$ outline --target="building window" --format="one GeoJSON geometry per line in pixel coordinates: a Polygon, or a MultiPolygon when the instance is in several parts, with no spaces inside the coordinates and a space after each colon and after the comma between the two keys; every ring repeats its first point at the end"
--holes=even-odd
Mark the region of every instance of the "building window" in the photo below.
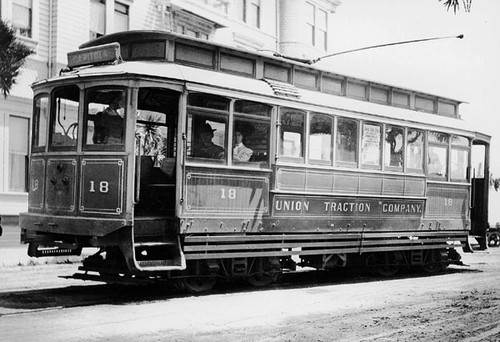
{"type": "Polygon", "coordinates": [[[310,3],[306,3],[306,14],[307,36],[309,37],[309,41],[308,43],[313,46],[315,46],[315,6],[310,3]]]}
{"type": "Polygon", "coordinates": [[[238,0],[235,2],[237,19],[246,23],[254,27],[260,28],[260,10],[261,6],[260,4],[260,0],[238,0]]]}
{"type": "Polygon", "coordinates": [[[129,30],[129,7],[126,5],[119,3],[120,2],[115,2],[114,13],[114,20],[115,30],[116,32],[125,31],[129,30]]]}
{"type": "Polygon", "coordinates": [[[12,25],[17,35],[32,38],[32,0],[14,0],[12,6],[12,25]]]}
{"type": "Polygon", "coordinates": [[[9,119],[9,191],[20,192],[27,192],[27,176],[29,144],[29,120],[30,119],[12,116],[9,119]]]}
{"type": "Polygon", "coordinates": [[[327,44],[327,37],[328,13],[322,9],[318,9],[312,4],[306,1],[306,16],[305,14],[307,30],[308,43],[313,46],[326,51],[328,47],[327,44]]]}
{"type": "Polygon", "coordinates": [[[326,11],[322,10],[319,10],[318,12],[317,33],[317,37],[316,46],[326,51],[328,47],[327,40],[327,19],[328,15],[326,11]]]}
{"type": "Polygon", "coordinates": [[[105,0],[91,0],[90,5],[90,27],[89,38],[94,39],[103,36],[105,33],[106,8],[105,0]]]}

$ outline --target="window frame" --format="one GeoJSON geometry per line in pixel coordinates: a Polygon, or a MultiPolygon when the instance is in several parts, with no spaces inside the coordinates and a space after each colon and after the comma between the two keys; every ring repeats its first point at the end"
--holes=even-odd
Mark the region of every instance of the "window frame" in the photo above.
{"type": "Polygon", "coordinates": [[[333,149],[334,157],[334,163],[336,167],[358,168],[360,159],[360,132],[361,124],[360,120],[350,118],[346,117],[336,117],[334,123],[334,151],[333,149]],[[350,122],[354,123],[356,128],[356,135],[354,141],[356,145],[354,149],[354,161],[339,160],[340,153],[338,149],[339,145],[338,141],[339,137],[339,129],[341,121],[350,122]]]}
{"type": "Polygon", "coordinates": [[[446,133],[435,131],[430,131],[430,130],[426,132],[427,143],[426,156],[426,163],[425,167],[427,178],[433,180],[448,181],[450,176],[450,135],[446,133]],[[431,156],[432,150],[433,148],[442,149],[444,148],[446,152],[446,156],[444,161],[439,162],[444,162],[445,166],[445,174],[443,175],[435,174],[431,174],[429,167],[429,163],[431,156]],[[447,141],[445,142],[431,141],[431,137],[433,133],[441,134],[447,137],[447,141]]]}
{"type": "Polygon", "coordinates": [[[228,97],[204,92],[190,92],[186,97],[186,125],[185,129],[186,135],[186,144],[191,150],[191,155],[189,154],[187,148],[185,157],[188,162],[209,164],[222,165],[228,165],[229,147],[229,131],[230,115],[231,101],[228,97]],[[193,117],[197,117],[195,116],[206,118],[203,120],[218,119],[213,121],[219,122],[220,121],[224,123],[224,146],[220,146],[224,148],[224,157],[219,159],[215,158],[207,158],[195,156],[192,150],[194,150],[195,141],[194,137],[195,133],[193,117]],[[224,110],[198,106],[189,104],[190,96],[195,94],[198,95],[206,95],[227,101],[227,109],[224,110]]]}
{"type": "Polygon", "coordinates": [[[470,178],[468,172],[470,164],[471,152],[471,142],[469,138],[462,136],[455,135],[451,135],[450,138],[450,152],[449,150],[450,168],[449,173],[451,182],[459,182],[463,183],[468,182],[468,178],[470,178]],[[453,171],[454,171],[453,166],[453,151],[463,152],[467,153],[465,173],[465,178],[454,178],[453,171]],[[453,144],[453,138],[455,136],[467,139],[468,141],[467,146],[460,144],[453,144]]]}
{"type": "Polygon", "coordinates": [[[382,140],[383,147],[383,151],[382,153],[384,157],[383,166],[384,170],[392,171],[402,173],[404,172],[406,161],[406,128],[402,126],[389,124],[385,124],[383,130],[383,142],[382,140]],[[386,151],[387,142],[387,138],[388,128],[393,128],[401,130],[402,134],[401,149],[401,165],[399,166],[390,165],[390,161],[391,155],[390,151],[386,151]],[[389,157],[389,164],[386,163],[389,157]]]}
{"type": "Polygon", "coordinates": [[[334,141],[335,133],[334,135],[336,125],[335,124],[335,117],[331,115],[325,113],[317,112],[310,112],[308,117],[307,146],[307,151],[308,163],[311,164],[324,165],[331,166],[333,162],[334,158],[334,141]],[[311,138],[312,134],[311,133],[312,123],[313,117],[317,116],[323,117],[329,119],[330,123],[330,134],[329,151],[328,156],[329,154],[329,159],[319,159],[311,158],[311,151],[312,147],[311,138]]]}
{"type": "MultiPolygon", "coordinates": [[[[306,151],[307,137],[307,121],[308,113],[307,111],[291,107],[286,107],[282,106],[284,107],[279,107],[278,114],[278,121],[279,133],[277,137],[277,149],[279,160],[289,162],[300,164],[304,164],[306,159],[305,155],[306,151]],[[302,115],[302,132],[294,132],[291,130],[287,130],[287,132],[297,133],[300,134],[300,152],[298,156],[289,155],[284,153],[285,146],[284,148],[285,141],[284,137],[285,133],[284,126],[282,122],[282,115],[286,111],[294,115],[302,115]]],[[[299,126],[287,125],[290,127],[301,127],[299,126]]]]}
{"type": "Polygon", "coordinates": [[[95,90],[101,90],[105,89],[119,91],[124,91],[125,96],[124,101],[125,104],[129,103],[130,89],[124,86],[102,85],[97,86],[89,87],[83,90],[84,94],[83,108],[79,108],[83,113],[83,128],[81,140],[82,150],[85,151],[125,151],[126,146],[128,137],[127,132],[127,124],[128,108],[127,104],[124,108],[123,129],[123,144],[88,144],[87,142],[89,130],[88,132],[89,113],[88,112],[89,92],[95,90]]]}
{"type": "MultiPolygon", "coordinates": [[[[231,103],[230,114],[230,134],[227,136],[232,138],[231,139],[228,138],[230,144],[228,148],[231,152],[231,165],[236,166],[242,166],[254,168],[264,168],[268,169],[270,166],[271,144],[271,124],[272,120],[273,106],[262,102],[238,98],[233,100],[231,103]],[[266,156],[265,160],[250,160],[245,162],[233,160],[232,152],[235,146],[232,137],[233,137],[236,131],[236,121],[243,122],[248,122],[258,124],[267,124],[267,139],[266,156]],[[268,111],[267,115],[260,115],[252,113],[247,113],[237,112],[235,108],[238,101],[244,101],[259,104],[268,107],[268,111]]],[[[251,148],[252,146],[245,145],[246,147],[251,148]]],[[[257,155],[252,155],[251,159],[256,156],[257,155]]]]}
{"type": "Polygon", "coordinates": [[[48,138],[47,143],[48,147],[48,151],[77,151],[81,137],[78,136],[79,130],[78,128],[80,120],[81,105],[80,100],[81,88],[76,84],[69,84],[55,87],[51,90],[50,94],[49,115],[48,138]],[[76,127],[73,131],[77,133],[75,144],[70,146],[65,145],[61,146],[55,146],[53,142],[57,118],[56,119],[57,114],[52,115],[57,108],[56,101],[57,101],[56,94],[58,90],[69,87],[73,87],[78,90],[78,107],[76,113],[77,114],[76,121],[76,127]]]}
{"type": "Polygon", "coordinates": [[[44,152],[48,145],[49,138],[48,137],[48,133],[50,125],[50,105],[51,101],[50,93],[46,92],[35,95],[33,102],[33,118],[31,128],[32,129],[31,133],[32,137],[31,142],[31,150],[33,153],[38,152],[44,152]],[[47,116],[45,122],[45,128],[43,133],[44,137],[44,145],[34,145],[40,137],[40,116],[37,110],[37,100],[42,98],[46,98],[46,102],[47,116]]]}

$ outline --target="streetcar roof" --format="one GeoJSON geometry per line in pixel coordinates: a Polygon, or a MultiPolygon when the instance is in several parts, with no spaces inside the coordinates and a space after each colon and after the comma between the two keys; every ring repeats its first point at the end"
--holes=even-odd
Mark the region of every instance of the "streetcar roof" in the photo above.
{"type": "Polygon", "coordinates": [[[367,120],[378,120],[382,119],[389,123],[414,126],[416,128],[427,128],[438,127],[452,133],[472,136],[476,131],[472,128],[471,123],[452,117],[442,116],[406,108],[395,107],[379,104],[373,102],[357,100],[352,98],[303,89],[297,89],[299,97],[277,95],[271,86],[266,81],[223,73],[172,63],[153,61],[133,61],[112,65],[106,65],[89,68],[83,68],[75,72],[66,74],[51,80],[37,82],[34,87],[54,81],[77,78],[81,81],[88,77],[92,79],[97,76],[101,78],[105,76],[141,77],[176,80],[182,82],[189,89],[195,91],[209,91],[228,96],[245,97],[258,101],[285,106],[292,106],[308,110],[337,114],[348,113],[348,115],[367,120]]]}

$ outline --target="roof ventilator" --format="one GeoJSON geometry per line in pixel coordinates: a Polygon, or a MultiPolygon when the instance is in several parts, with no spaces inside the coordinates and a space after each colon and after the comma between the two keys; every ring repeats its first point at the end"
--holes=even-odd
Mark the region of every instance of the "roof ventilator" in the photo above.
{"type": "Polygon", "coordinates": [[[263,80],[270,85],[276,96],[277,95],[291,97],[299,99],[301,95],[298,88],[291,84],[274,80],[264,78],[263,80]]]}

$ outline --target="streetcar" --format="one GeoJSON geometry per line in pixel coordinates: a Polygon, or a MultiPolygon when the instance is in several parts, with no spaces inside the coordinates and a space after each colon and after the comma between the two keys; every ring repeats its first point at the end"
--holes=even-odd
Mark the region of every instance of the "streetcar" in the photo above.
{"type": "Polygon", "coordinates": [[[433,274],[452,264],[460,264],[459,248],[471,252],[469,237],[475,237],[481,247],[486,248],[489,150],[490,137],[473,129],[459,117],[459,100],[341,75],[298,61],[247,51],[160,31],[126,31],[103,36],[86,43],[68,54],[68,65],[57,77],[33,83],[34,99],[28,212],[20,214],[21,237],[31,256],[80,255],[83,248],[94,248],[96,253],[84,259],[76,278],[109,281],[170,281],[195,292],[210,290],[220,279],[245,278],[251,285],[264,286],[274,282],[282,272],[295,271],[297,266],[332,271],[342,267],[361,266],[384,275],[392,275],[404,268],[417,267],[433,274]]]}

